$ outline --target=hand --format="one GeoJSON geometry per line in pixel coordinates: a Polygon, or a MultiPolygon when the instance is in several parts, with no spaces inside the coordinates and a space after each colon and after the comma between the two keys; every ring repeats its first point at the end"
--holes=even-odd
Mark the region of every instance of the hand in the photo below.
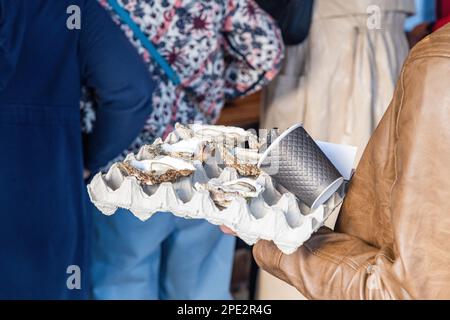
{"type": "Polygon", "coordinates": [[[85,180],[89,178],[91,174],[91,173],[90,171],[85,169],[83,173],[83,179],[85,180]]]}
{"type": "Polygon", "coordinates": [[[236,236],[236,233],[227,227],[223,225],[221,226],[220,227],[221,231],[226,234],[234,236],[236,236]]]}

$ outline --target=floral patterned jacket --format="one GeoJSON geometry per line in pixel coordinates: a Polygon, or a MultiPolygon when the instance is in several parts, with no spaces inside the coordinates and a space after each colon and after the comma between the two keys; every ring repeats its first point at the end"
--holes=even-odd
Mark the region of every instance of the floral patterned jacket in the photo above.
{"type": "MultiPolygon", "coordinates": [[[[187,123],[197,122],[212,123],[216,121],[225,102],[250,93],[259,90],[274,78],[280,69],[284,50],[281,36],[275,21],[252,0],[119,0],[119,2],[177,73],[181,80],[181,85],[175,86],[152,60],[147,51],[135,38],[128,26],[123,24],[110,7],[106,0],[98,0],[103,7],[111,13],[112,17],[121,27],[148,65],[149,70],[159,82],[153,96],[153,111],[141,133],[129,149],[124,151],[122,157],[129,152],[135,152],[144,144],[151,143],[157,137],[164,137],[171,131],[176,122],[187,123]]],[[[89,90],[85,90],[85,94],[81,104],[84,132],[89,132],[95,124],[95,100],[89,90]]]]}

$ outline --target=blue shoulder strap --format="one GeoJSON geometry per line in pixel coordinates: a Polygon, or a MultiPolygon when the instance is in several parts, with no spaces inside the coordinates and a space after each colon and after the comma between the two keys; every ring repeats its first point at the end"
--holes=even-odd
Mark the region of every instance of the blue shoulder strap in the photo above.
{"type": "Polygon", "coordinates": [[[123,23],[127,24],[133,32],[135,36],[147,50],[152,57],[161,68],[165,72],[168,77],[175,85],[179,85],[181,83],[180,79],[178,75],[164,58],[160,54],[155,47],[147,37],[141,30],[138,25],[134,22],[130,16],[119,4],[116,0],[108,0],[108,2],[112,8],[119,16],[123,23]]]}

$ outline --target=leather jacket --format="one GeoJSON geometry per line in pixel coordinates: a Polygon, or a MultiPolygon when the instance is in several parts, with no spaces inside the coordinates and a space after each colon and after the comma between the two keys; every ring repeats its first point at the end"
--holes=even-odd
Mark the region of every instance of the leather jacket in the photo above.
{"type": "Polygon", "coordinates": [[[254,248],[254,256],[260,266],[272,274],[294,286],[309,299],[450,299],[450,57],[450,24],[418,44],[411,52],[405,63],[390,106],[372,137],[353,178],[334,231],[323,228],[293,255],[283,255],[272,243],[261,241],[254,248]]]}

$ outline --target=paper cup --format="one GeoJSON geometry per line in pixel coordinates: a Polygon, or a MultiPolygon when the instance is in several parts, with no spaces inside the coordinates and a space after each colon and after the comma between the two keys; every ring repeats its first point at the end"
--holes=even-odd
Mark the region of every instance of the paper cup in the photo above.
{"type": "Polygon", "coordinates": [[[316,209],[326,202],[340,187],[344,181],[344,179],[335,167],[301,125],[295,125],[279,136],[269,147],[262,156],[258,165],[262,170],[267,172],[278,183],[294,194],[304,203],[312,209],[316,209]]]}

